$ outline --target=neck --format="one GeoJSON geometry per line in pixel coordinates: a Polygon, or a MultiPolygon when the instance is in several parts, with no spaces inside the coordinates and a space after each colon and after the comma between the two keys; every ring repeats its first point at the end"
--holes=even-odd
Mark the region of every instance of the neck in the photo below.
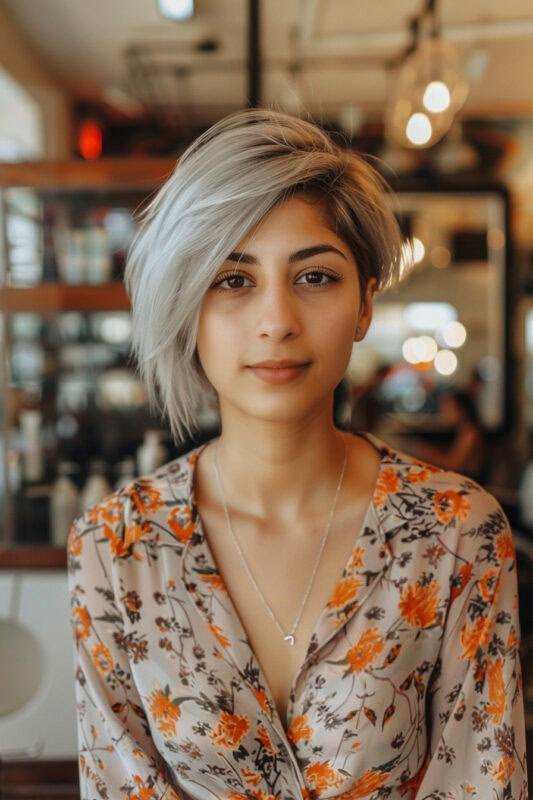
{"type": "MultiPolygon", "coordinates": [[[[309,516],[323,516],[331,506],[339,481],[344,460],[344,434],[332,425],[326,430],[315,427],[288,432],[281,436],[253,437],[246,428],[234,437],[224,428],[218,440],[217,462],[225,499],[230,511],[258,519],[271,521],[286,525],[309,516]]],[[[210,470],[218,502],[222,500],[213,467],[215,451],[214,445],[210,457],[210,470]]]]}

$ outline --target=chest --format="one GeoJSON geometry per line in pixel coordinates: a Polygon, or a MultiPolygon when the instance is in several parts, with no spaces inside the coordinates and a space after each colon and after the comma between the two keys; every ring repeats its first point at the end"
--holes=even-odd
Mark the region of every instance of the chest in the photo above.
{"type": "Polygon", "coordinates": [[[326,523],[304,526],[296,531],[264,530],[243,521],[232,522],[235,534],[251,573],[283,631],[279,630],[248,573],[226,524],[226,520],[207,507],[199,508],[203,529],[227,590],[267,681],[283,725],[287,728],[287,711],[290,701],[290,692],[320,616],[334,591],[351,556],[364,520],[367,505],[362,505],[332,523],[308,597],[302,609],[302,604],[309,585],[324,533],[326,523]],[[295,640],[293,646],[283,638],[292,632],[301,609],[301,614],[294,634],[295,640]]]}

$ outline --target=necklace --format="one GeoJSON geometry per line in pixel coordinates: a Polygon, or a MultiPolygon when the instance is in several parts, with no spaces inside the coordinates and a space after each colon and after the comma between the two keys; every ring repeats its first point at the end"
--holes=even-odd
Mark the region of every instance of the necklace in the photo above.
{"type": "Polygon", "coordinates": [[[233,530],[230,520],[228,510],[218,467],[218,438],[215,447],[214,467],[223,502],[226,519],[229,530],[250,579],[276,625],[283,636],[284,640],[294,646],[295,640],[295,632],[300,620],[301,615],[311,589],[314,579],[329,532],[330,527],[345,472],[347,457],[347,447],[345,438],[343,435],[344,453],[344,459],[342,469],[335,496],[317,558],[315,562],[310,581],[302,602],[294,625],[290,634],[286,635],[266,600],[249,568],[233,530]]]}

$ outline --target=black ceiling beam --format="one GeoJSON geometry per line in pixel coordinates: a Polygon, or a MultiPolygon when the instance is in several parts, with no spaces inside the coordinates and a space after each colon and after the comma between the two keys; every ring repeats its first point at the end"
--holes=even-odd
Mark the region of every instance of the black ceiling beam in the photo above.
{"type": "Polygon", "coordinates": [[[259,16],[260,10],[259,6],[260,0],[248,0],[248,83],[247,102],[249,107],[258,107],[261,103],[261,68],[260,45],[260,21],[259,16]]]}

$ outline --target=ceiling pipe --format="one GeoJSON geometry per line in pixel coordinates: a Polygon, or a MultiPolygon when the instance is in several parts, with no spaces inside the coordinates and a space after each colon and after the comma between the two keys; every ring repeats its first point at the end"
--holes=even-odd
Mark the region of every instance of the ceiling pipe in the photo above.
{"type": "MultiPolygon", "coordinates": [[[[314,23],[313,15],[317,14],[318,0],[302,0],[300,20],[296,28],[297,41],[300,48],[304,49],[310,47],[321,52],[344,50],[359,51],[379,49],[393,50],[408,47],[410,40],[410,33],[407,26],[397,29],[388,29],[364,31],[350,31],[335,33],[313,35],[314,23]]],[[[451,25],[441,25],[441,31],[444,39],[456,42],[475,42],[528,36],[533,34],[533,18],[477,22],[471,24],[451,25]]]]}
{"type": "Polygon", "coordinates": [[[247,103],[249,107],[256,107],[260,105],[261,101],[261,69],[260,46],[260,15],[259,0],[249,0],[248,5],[248,88],[247,103]]]}

